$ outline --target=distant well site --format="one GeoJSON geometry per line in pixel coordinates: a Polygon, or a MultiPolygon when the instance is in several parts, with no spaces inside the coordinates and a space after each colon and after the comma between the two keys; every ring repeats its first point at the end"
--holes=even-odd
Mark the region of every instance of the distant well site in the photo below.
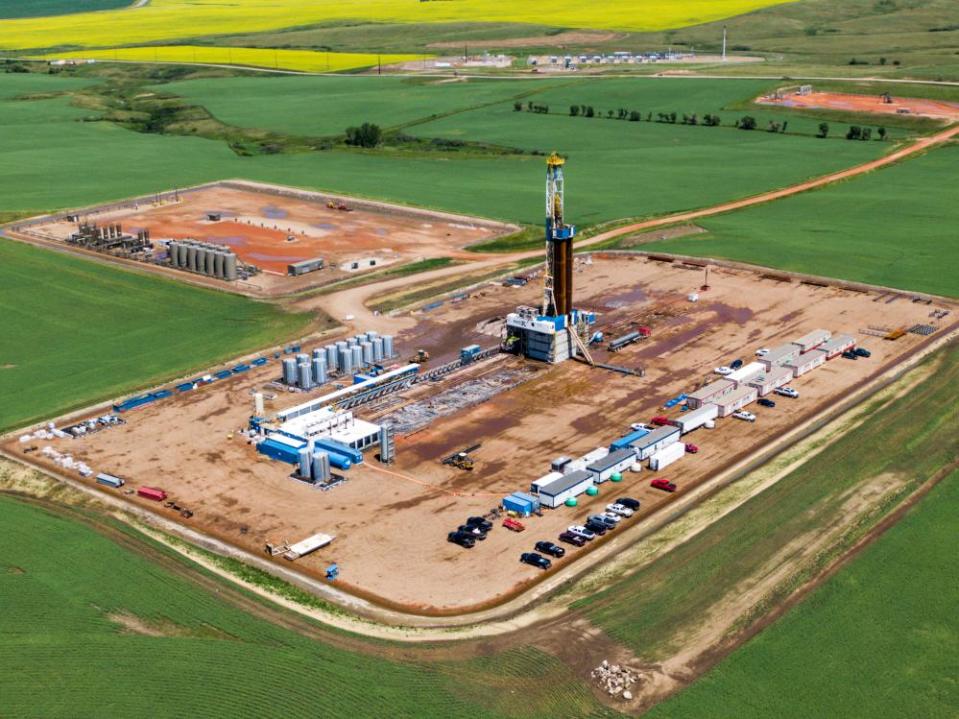
{"type": "MultiPolygon", "coordinates": [[[[956,307],[949,301],[756,269],[636,253],[573,254],[576,229],[565,217],[565,159],[553,154],[546,166],[545,256],[541,265],[524,275],[485,284],[378,322],[274,349],[114,402],[110,407],[24,431],[5,444],[12,453],[252,553],[260,554],[381,605],[421,614],[454,614],[495,605],[536,584],[546,568],[571,563],[613,538],[618,528],[647,521],[682,494],[708,483],[740,461],[774,451],[778,441],[808,420],[824,415],[953,327],[956,307]]],[[[156,253],[160,235],[182,232],[208,244],[266,221],[262,194],[219,184],[150,208],[125,207],[96,214],[96,222],[122,224],[105,239],[148,231],[156,253]]],[[[239,263],[261,262],[261,273],[288,282],[282,267],[322,253],[340,265],[381,246],[375,230],[358,250],[345,233],[341,241],[312,237],[314,221],[297,212],[306,200],[268,195],[278,229],[264,228],[262,246],[233,244],[239,263]]],[[[396,219],[433,232],[436,251],[462,245],[463,237],[496,232],[495,225],[463,226],[451,218],[424,228],[424,217],[396,219]]],[[[19,231],[67,234],[77,220],[64,217],[19,231]]],[[[334,223],[354,223],[354,213],[313,203],[311,211],[334,223]]],[[[187,244],[185,272],[193,272],[199,247],[187,244]]]]}
{"type": "Polygon", "coordinates": [[[215,183],[30,219],[8,228],[12,235],[31,240],[68,246],[78,251],[103,254],[175,272],[179,277],[263,295],[288,293],[428,257],[457,257],[468,246],[517,230],[515,226],[481,219],[276,186],[235,180],[215,183]]]}

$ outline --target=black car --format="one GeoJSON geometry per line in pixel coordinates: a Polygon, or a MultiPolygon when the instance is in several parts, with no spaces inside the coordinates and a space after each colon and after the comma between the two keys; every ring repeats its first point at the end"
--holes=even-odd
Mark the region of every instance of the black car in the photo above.
{"type": "Polygon", "coordinates": [[[585,522],[583,526],[597,535],[602,536],[608,531],[609,527],[605,523],[590,519],[585,522]]]}
{"type": "Polygon", "coordinates": [[[545,570],[549,569],[551,566],[551,561],[539,554],[534,552],[523,553],[520,558],[520,562],[545,570]]]}
{"type": "Polygon", "coordinates": [[[859,347],[854,349],[854,353],[858,356],[863,358],[867,358],[871,357],[871,352],[865,348],[859,347]]]}
{"type": "Polygon", "coordinates": [[[448,533],[448,541],[459,545],[465,548],[473,548],[477,540],[470,534],[458,531],[448,533]]]}
{"type": "Polygon", "coordinates": [[[476,539],[481,541],[486,539],[486,532],[482,531],[479,527],[466,524],[458,527],[459,532],[472,536],[476,539]]]}
{"type": "Polygon", "coordinates": [[[776,404],[773,400],[766,398],[762,398],[758,400],[758,404],[762,406],[770,408],[775,408],[776,404]]]}
{"type": "Polygon", "coordinates": [[[859,356],[855,351],[851,350],[843,351],[841,356],[846,359],[857,360],[859,356]]]}
{"type": "Polygon", "coordinates": [[[488,532],[493,528],[493,524],[489,521],[479,516],[472,516],[467,519],[465,523],[467,525],[477,527],[483,532],[488,532]]]}
{"type": "Polygon", "coordinates": [[[735,370],[740,369],[743,365],[743,359],[736,359],[729,364],[730,369],[735,370]]]}
{"type": "Polygon", "coordinates": [[[567,531],[560,534],[558,538],[563,542],[580,548],[586,544],[587,540],[570,532],[567,531]]]}
{"type": "Polygon", "coordinates": [[[633,498],[627,497],[622,497],[617,499],[615,503],[622,505],[634,511],[638,511],[640,508],[640,501],[633,498]]]}
{"type": "Polygon", "coordinates": [[[563,557],[565,554],[565,549],[549,541],[540,541],[536,543],[534,548],[539,552],[550,555],[557,558],[563,557]]]}

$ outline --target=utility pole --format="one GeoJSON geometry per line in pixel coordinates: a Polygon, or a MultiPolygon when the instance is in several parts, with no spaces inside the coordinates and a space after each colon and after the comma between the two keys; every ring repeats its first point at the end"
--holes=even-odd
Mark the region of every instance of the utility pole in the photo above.
{"type": "Polygon", "coordinates": [[[727,57],[727,28],[725,24],[723,27],[722,58],[722,61],[725,62],[727,57]]]}

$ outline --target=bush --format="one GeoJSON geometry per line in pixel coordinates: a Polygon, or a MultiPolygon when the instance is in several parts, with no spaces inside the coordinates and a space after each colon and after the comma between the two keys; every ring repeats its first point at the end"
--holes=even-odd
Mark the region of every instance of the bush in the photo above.
{"type": "Polygon", "coordinates": [[[349,127],[346,131],[346,144],[353,146],[368,148],[374,148],[380,144],[382,140],[382,130],[378,125],[366,122],[359,127],[349,127]]]}
{"type": "Polygon", "coordinates": [[[737,128],[744,130],[754,130],[757,126],[757,122],[755,118],[751,116],[743,116],[737,123],[737,128]]]}

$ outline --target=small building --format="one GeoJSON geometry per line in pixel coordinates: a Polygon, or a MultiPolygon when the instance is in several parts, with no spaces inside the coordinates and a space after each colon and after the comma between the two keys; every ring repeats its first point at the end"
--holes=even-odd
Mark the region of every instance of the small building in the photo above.
{"type": "Polygon", "coordinates": [[[296,465],[299,461],[299,450],[307,446],[306,442],[293,439],[279,433],[275,433],[268,438],[258,443],[256,447],[258,452],[274,459],[296,465]]]}
{"type": "Polygon", "coordinates": [[[828,360],[840,355],[844,351],[854,348],[856,344],[855,340],[852,336],[844,334],[840,334],[832,337],[817,348],[818,350],[823,352],[828,360]]]}
{"type": "Polygon", "coordinates": [[[568,499],[584,493],[594,482],[593,475],[585,470],[576,470],[553,479],[543,484],[542,479],[535,482],[531,485],[531,493],[538,498],[542,506],[553,508],[560,506],[568,499]]]}
{"type": "Polygon", "coordinates": [[[288,265],[287,271],[289,276],[298,276],[322,269],[324,266],[324,258],[314,258],[293,263],[288,265]]]}
{"type": "Polygon", "coordinates": [[[748,405],[756,400],[758,396],[758,390],[754,387],[745,385],[736,389],[732,392],[717,401],[719,416],[726,417],[748,405]]]}
{"type": "Polygon", "coordinates": [[[213,222],[219,222],[222,218],[222,212],[208,212],[207,217],[208,221],[213,222]]]}
{"type": "Polygon", "coordinates": [[[717,418],[718,416],[718,406],[713,403],[707,403],[695,410],[690,411],[673,420],[673,424],[680,429],[681,434],[685,434],[694,430],[717,418]]]}
{"type": "Polygon", "coordinates": [[[528,493],[514,492],[510,495],[503,498],[501,505],[504,510],[514,512],[527,517],[539,510],[540,504],[539,499],[528,493]]]}
{"type": "Polygon", "coordinates": [[[826,354],[819,351],[812,351],[801,355],[792,362],[784,364],[784,367],[793,371],[794,377],[799,377],[824,364],[826,360],[826,354]]]}
{"type": "Polygon", "coordinates": [[[645,430],[643,429],[634,431],[613,441],[610,446],[610,452],[630,447],[629,446],[634,442],[644,437],[649,434],[650,430],[645,430]]]}
{"type": "Polygon", "coordinates": [[[813,349],[818,347],[831,338],[831,334],[828,330],[817,329],[798,339],[791,343],[798,346],[803,353],[809,352],[813,349]]]}
{"type": "Polygon", "coordinates": [[[668,466],[684,456],[686,451],[685,446],[681,443],[673,443],[649,457],[649,468],[653,471],[658,471],[668,466]]]}
{"type": "Polygon", "coordinates": [[[658,427],[650,432],[645,436],[630,445],[638,460],[644,460],[669,445],[678,441],[680,436],[680,428],[670,425],[658,427]]]}
{"type": "Polygon", "coordinates": [[[635,452],[629,448],[625,448],[614,451],[586,466],[586,470],[593,475],[595,483],[598,484],[606,481],[615,473],[628,469],[636,460],[635,452]]]}
{"type": "Polygon", "coordinates": [[[768,371],[774,367],[793,361],[801,352],[799,345],[792,343],[788,343],[776,347],[772,349],[764,356],[758,360],[765,368],[768,371]]]}
{"type": "Polygon", "coordinates": [[[756,361],[744,365],[730,374],[726,375],[725,379],[735,382],[737,387],[748,382],[751,379],[764,372],[766,367],[760,362],[756,361]]]}
{"type": "Polygon", "coordinates": [[[746,385],[756,388],[760,397],[764,397],[777,388],[786,385],[795,377],[792,368],[777,366],[748,381],[746,385]]]}
{"type": "Polygon", "coordinates": [[[697,409],[706,403],[715,402],[719,398],[735,389],[736,385],[733,381],[724,378],[713,382],[705,386],[694,392],[687,397],[687,405],[692,409],[697,409]]]}

